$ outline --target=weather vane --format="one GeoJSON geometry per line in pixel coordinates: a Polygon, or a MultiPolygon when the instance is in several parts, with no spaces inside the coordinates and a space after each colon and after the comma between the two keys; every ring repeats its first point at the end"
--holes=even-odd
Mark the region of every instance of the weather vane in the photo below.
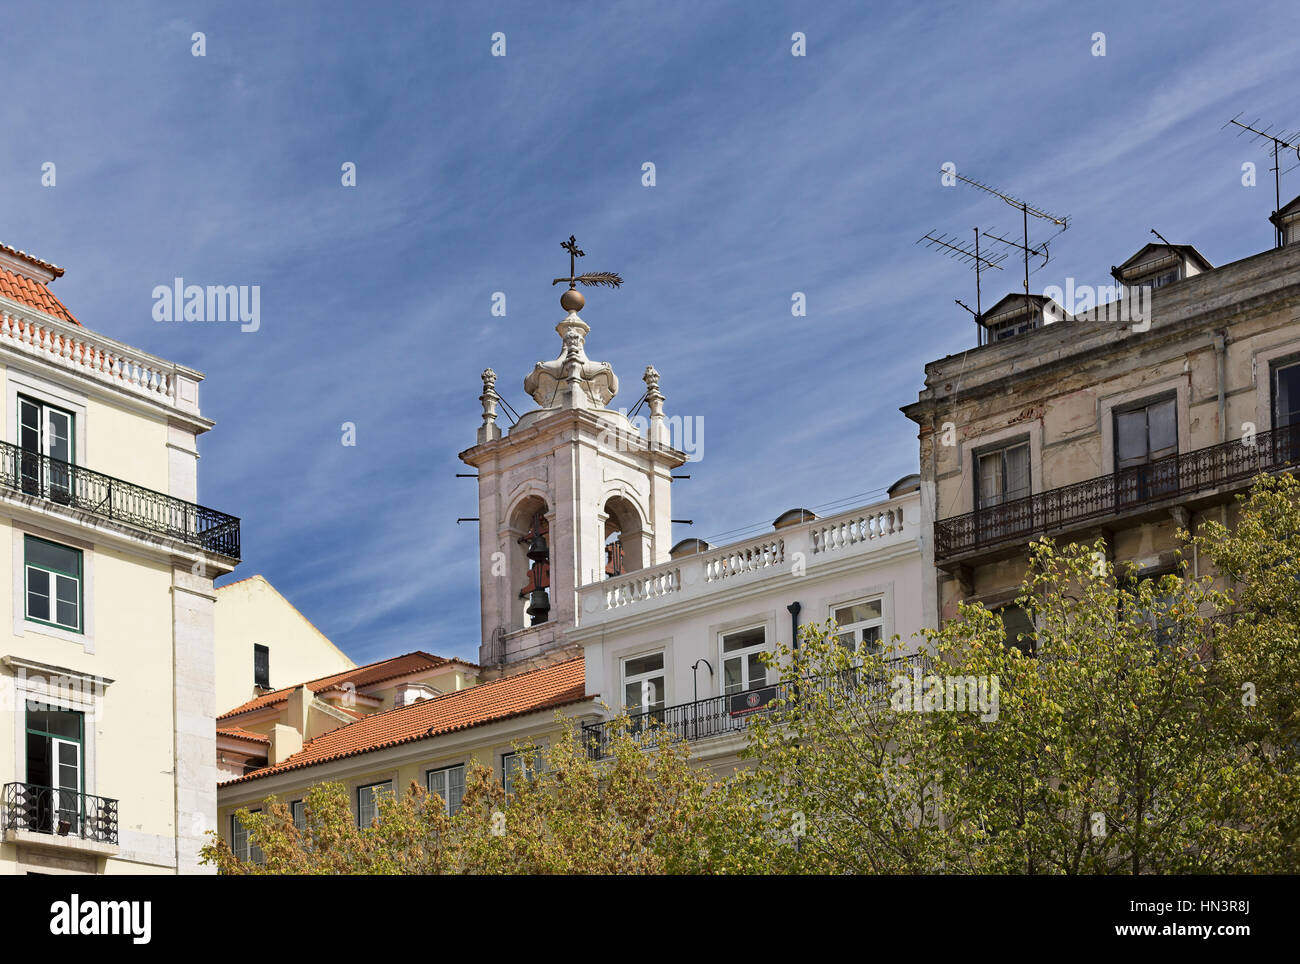
{"type": "Polygon", "coordinates": [[[576,258],[585,257],[585,252],[578,248],[575,236],[571,235],[567,241],[561,243],[562,248],[569,252],[570,260],[570,273],[568,277],[557,278],[553,280],[552,285],[567,282],[570,289],[562,295],[561,304],[568,311],[578,311],[585,303],[585,298],[575,289],[578,283],[588,286],[606,285],[614,289],[622,285],[622,277],[614,272],[588,272],[581,274],[576,273],[576,258]]]}

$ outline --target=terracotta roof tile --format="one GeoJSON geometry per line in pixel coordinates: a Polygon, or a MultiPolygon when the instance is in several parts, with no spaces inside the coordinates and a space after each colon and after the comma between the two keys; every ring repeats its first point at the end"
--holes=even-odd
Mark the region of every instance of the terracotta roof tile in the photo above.
{"type": "MultiPolygon", "coordinates": [[[[80,325],[58,298],[42,283],[23,276],[0,266],[0,296],[19,302],[61,320],[80,325]]],[[[5,245],[0,246],[10,251],[5,245]]]]}
{"type": "Polygon", "coordinates": [[[222,783],[226,786],[383,749],[405,743],[462,730],[513,717],[581,702],[591,698],[585,691],[584,660],[579,657],[552,666],[487,683],[369,716],[320,736],[283,762],[222,783]]]}
{"type": "Polygon", "coordinates": [[[217,735],[230,738],[265,744],[269,745],[270,741],[268,736],[236,726],[229,727],[219,727],[216,731],[217,735]]]}
{"type": "MultiPolygon", "coordinates": [[[[316,694],[339,688],[349,682],[358,688],[450,663],[450,659],[419,651],[353,668],[310,681],[304,684],[316,694]]],[[[218,720],[224,720],[285,702],[295,689],[296,685],[265,693],[218,716],[218,720]]]]}
{"type": "Polygon", "coordinates": [[[27,262],[50,272],[57,278],[64,274],[64,270],[56,265],[38,258],[21,250],[0,242],[0,251],[27,262]]]}

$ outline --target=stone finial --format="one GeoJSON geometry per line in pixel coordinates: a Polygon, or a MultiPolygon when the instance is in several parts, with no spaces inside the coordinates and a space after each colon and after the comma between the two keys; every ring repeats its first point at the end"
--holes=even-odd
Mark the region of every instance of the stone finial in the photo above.
{"type": "Polygon", "coordinates": [[[479,443],[501,437],[501,428],[495,424],[497,416],[497,404],[501,397],[495,392],[496,372],[489,368],[484,370],[481,376],[483,384],[483,393],[479,398],[483,407],[483,423],[478,430],[479,443]]]}
{"type": "Polygon", "coordinates": [[[646,401],[650,408],[651,417],[662,417],[665,397],[659,390],[660,375],[652,365],[647,365],[643,376],[643,380],[647,386],[646,401]]]}

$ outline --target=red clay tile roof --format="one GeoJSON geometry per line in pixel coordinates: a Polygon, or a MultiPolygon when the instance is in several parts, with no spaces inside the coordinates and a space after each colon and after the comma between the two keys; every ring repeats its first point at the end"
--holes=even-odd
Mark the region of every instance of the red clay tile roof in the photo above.
{"type": "Polygon", "coordinates": [[[474,727],[526,714],[582,702],[591,698],[585,692],[584,659],[579,657],[549,667],[501,679],[373,715],[331,731],[309,742],[302,750],[278,765],[264,768],[219,784],[226,786],[387,748],[401,744],[474,727]]]}
{"type": "MultiPolygon", "coordinates": [[[[0,295],[36,309],[61,320],[80,325],[58,298],[42,283],[28,278],[0,266],[0,295]]],[[[12,252],[7,246],[0,245],[2,249],[12,252]]]]}
{"type": "MultiPolygon", "coordinates": [[[[316,694],[339,688],[349,682],[359,689],[379,682],[436,667],[452,662],[446,658],[419,651],[346,670],[329,676],[306,682],[306,686],[316,694]]],[[[217,717],[218,721],[284,703],[297,687],[287,687],[263,694],[217,717]]]]}
{"type": "Polygon", "coordinates": [[[0,251],[46,270],[53,274],[55,278],[60,277],[64,274],[64,270],[56,265],[38,258],[21,250],[0,242],[0,251]]]}
{"type": "Polygon", "coordinates": [[[219,728],[216,731],[217,735],[235,739],[266,744],[269,745],[270,739],[265,735],[236,726],[219,728]]]}

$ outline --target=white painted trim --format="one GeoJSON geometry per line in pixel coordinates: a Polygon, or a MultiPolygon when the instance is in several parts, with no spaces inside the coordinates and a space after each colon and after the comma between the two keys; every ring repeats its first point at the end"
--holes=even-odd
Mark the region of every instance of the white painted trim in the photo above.
{"type": "Polygon", "coordinates": [[[1273,413],[1272,380],[1272,362],[1294,354],[1300,354],[1300,338],[1289,342],[1263,349],[1256,350],[1252,355],[1252,364],[1255,370],[1256,392],[1256,409],[1257,431],[1271,430],[1273,413]]]}
{"type": "Polygon", "coordinates": [[[20,415],[17,396],[25,395],[56,408],[66,410],[74,416],[73,433],[74,461],[77,466],[86,467],[86,441],[90,428],[87,412],[87,397],[84,393],[69,389],[18,368],[6,366],[6,421],[4,429],[4,440],[17,447],[20,443],[18,428],[20,415]]]}

